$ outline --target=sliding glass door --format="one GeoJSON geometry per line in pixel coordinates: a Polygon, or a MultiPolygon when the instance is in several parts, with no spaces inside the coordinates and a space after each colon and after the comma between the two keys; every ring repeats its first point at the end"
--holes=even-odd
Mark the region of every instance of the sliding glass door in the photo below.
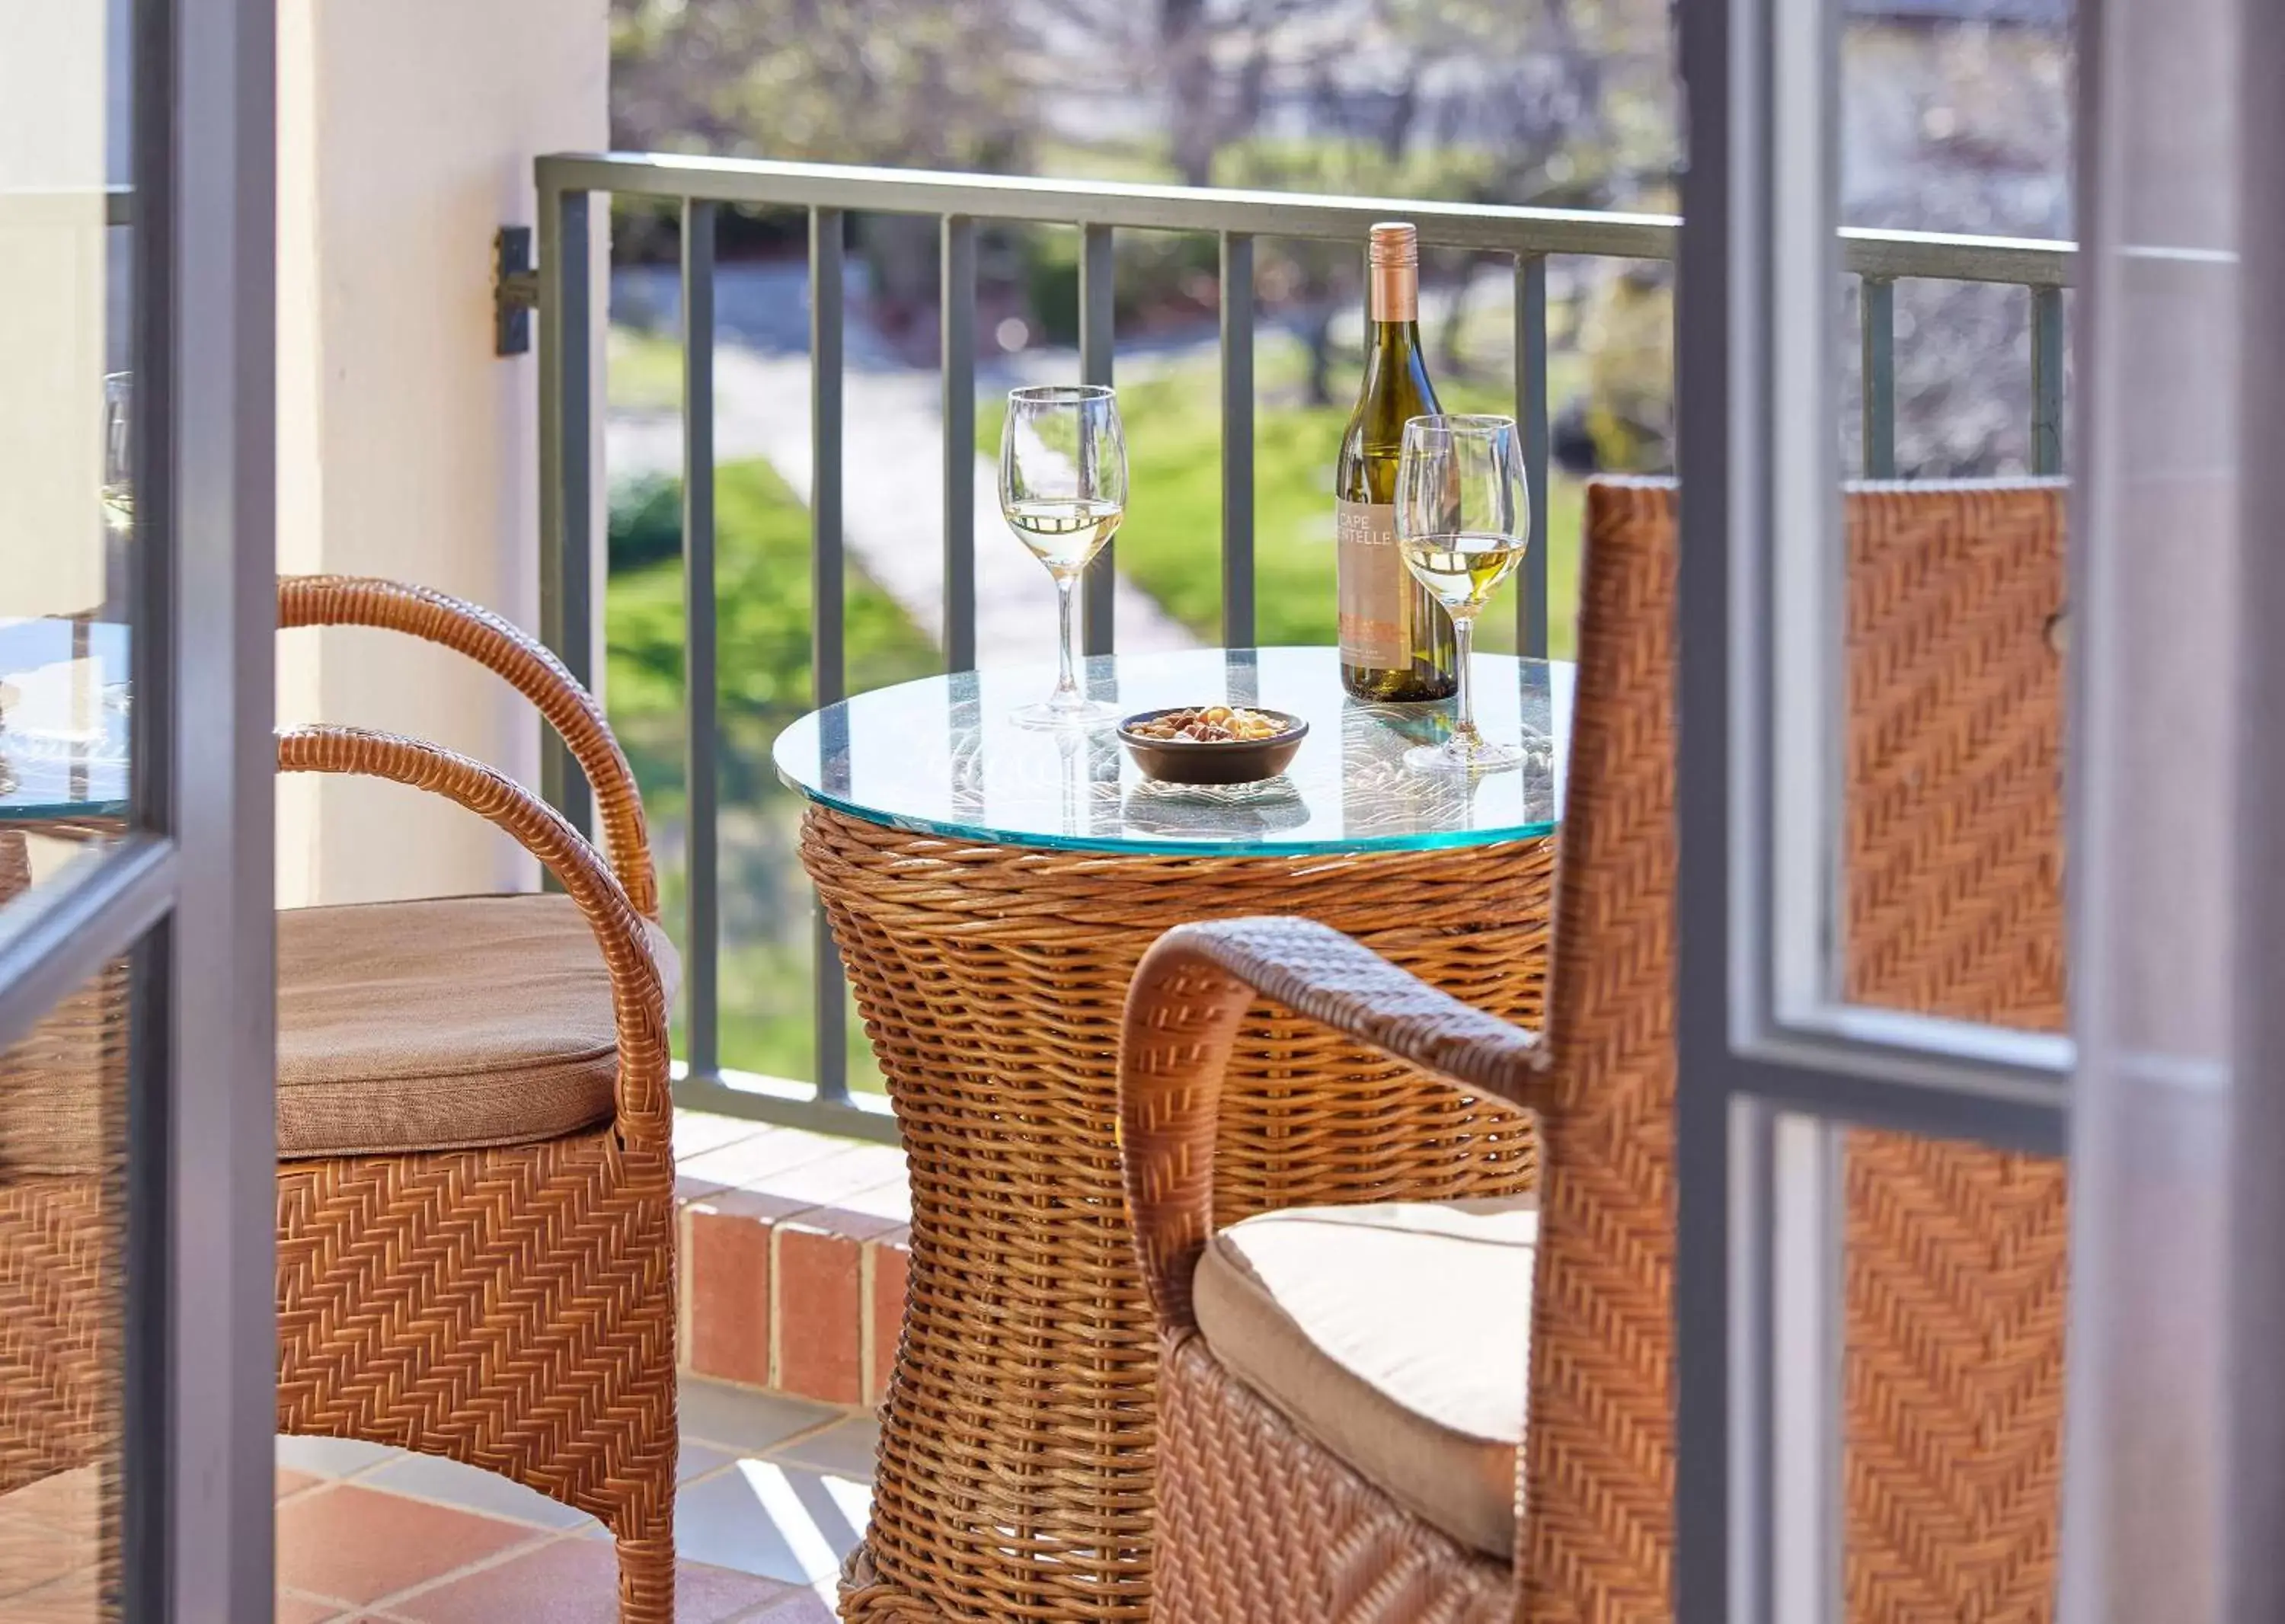
{"type": "Polygon", "coordinates": [[[271,9],[239,0],[0,0],[0,1620],[260,1620],[271,1616],[273,1370],[271,1038],[272,237],[271,9]]]}
{"type": "Polygon", "coordinates": [[[2020,245],[2045,266],[2030,288],[1979,287],[1940,266],[1896,268],[1850,250],[1850,225],[2058,239],[2069,228],[2068,141],[2046,149],[2005,121],[2068,113],[2076,22],[2067,4],[1869,5],[1847,0],[1693,0],[1676,8],[1691,123],[1678,302],[1681,637],[1677,1617],[1690,1624],[2052,1617],[2061,1434],[2068,1210],[2062,749],[2066,650],[2081,655],[2065,589],[2064,331],[2077,271],[2067,243],[2020,245]],[[2022,148],[2006,187],[1960,154],[2009,140],[2022,148]],[[2064,207],[2029,212],[2030,181],[2057,189],[2064,207]]]}

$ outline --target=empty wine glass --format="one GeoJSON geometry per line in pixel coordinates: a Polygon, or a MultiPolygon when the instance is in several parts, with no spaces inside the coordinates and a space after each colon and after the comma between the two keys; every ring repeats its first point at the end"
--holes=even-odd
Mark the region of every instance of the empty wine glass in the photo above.
{"type": "Polygon", "coordinates": [[[1515,768],[1526,759],[1522,749],[1485,740],[1473,721],[1471,646],[1473,621],[1493,592],[1521,562],[1529,539],[1529,514],[1515,420],[1496,415],[1435,415],[1410,419],[1403,430],[1395,492],[1395,524],[1400,552],[1409,571],[1450,613],[1457,634],[1459,677],[1457,713],[1451,735],[1444,743],[1408,750],[1405,764],[1416,771],[1480,773],[1515,768]]]}
{"type": "Polygon", "coordinates": [[[1120,525],[1127,498],[1127,473],[1123,432],[1113,389],[1103,385],[1026,387],[1010,392],[1001,445],[999,490],[1002,514],[1011,530],[1048,569],[1060,596],[1059,679],[1048,699],[1017,710],[1012,718],[1021,726],[1052,728],[1086,728],[1115,721],[1116,708],[1087,699],[1077,680],[1073,647],[1073,592],[1085,569],[1120,525]]]}

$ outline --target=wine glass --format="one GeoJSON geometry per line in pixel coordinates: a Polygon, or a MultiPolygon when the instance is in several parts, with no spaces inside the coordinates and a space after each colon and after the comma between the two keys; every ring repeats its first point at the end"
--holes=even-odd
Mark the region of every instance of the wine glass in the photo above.
{"type": "Polygon", "coordinates": [[[1116,708],[1085,697],[1076,679],[1073,649],[1073,591],[1087,566],[1119,527],[1127,498],[1127,474],[1123,430],[1113,389],[1103,385],[1019,388],[1010,392],[1001,451],[1000,494],[1002,514],[1013,533],[1043,562],[1057,586],[1060,611],[1060,648],[1058,682],[1048,700],[1018,709],[1011,718],[1023,726],[1086,729],[1116,720],[1116,708]]]}
{"type": "Polygon", "coordinates": [[[1498,415],[1436,415],[1411,418],[1403,429],[1395,490],[1395,525],[1400,553],[1411,573],[1449,612],[1457,632],[1459,703],[1452,734],[1443,743],[1408,750],[1404,762],[1416,772],[1476,773],[1518,768],[1526,758],[1522,749],[1485,740],[1474,722],[1470,649],[1474,620],[1493,592],[1520,563],[1529,540],[1529,514],[1515,420],[1498,415]]]}

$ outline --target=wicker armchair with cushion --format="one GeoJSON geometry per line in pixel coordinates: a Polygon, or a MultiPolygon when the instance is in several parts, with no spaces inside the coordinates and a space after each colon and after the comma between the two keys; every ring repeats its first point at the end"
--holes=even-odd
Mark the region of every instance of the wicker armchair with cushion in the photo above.
{"type": "MultiPolygon", "coordinates": [[[[1665,1620],[1672,1615],[1673,657],[1675,516],[1670,486],[1605,483],[1590,488],[1577,689],[1544,1037],[1525,1033],[1426,987],[1330,929],[1293,919],[1181,927],[1150,951],[1129,993],[1120,1087],[1126,1183],[1162,1341],[1156,1615],[1172,1624],[1665,1620]],[[1257,992],[1538,1118],[1541,1188],[1505,1201],[1290,1210],[1214,1228],[1215,1099],[1232,1031],[1257,992]]],[[[2061,493],[2048,485],[1868,489],[1850,494],[1849,982],[1855,997],[1978,1018],[2051,1025],[2061,1018],[2057,785],[2060,680],[2047,632],[2061,602],[2061,493]]],[[[1967,1148],[1859,1132],[1848,1147],[1848,1602],[1852,1620],[2039,1617],[2052,1607],[2064,1240],[2060,1166],[1967,1148]]]]}
{"type": "MultiPolygon", "coordinates": [[[[507,831],[555,875],[564,892],[287,910],[278,917],[279,1430],[357,1438],[455,1458],[510,1477],[602,1520],[616,1537],[624,1624],[668,1624],[674,1612],[675,1321],[667,1015],[677,961],[656,920],[656,887],[634,779],[593,701],[538,644],[489,612],[425,590],[369,580],[302,578],[279,583],[280,625],[357,624],[404,632],[455,648],[496,671],[531,700],[566,740],[594,788],[609,844],[609,865],[560,816],[491,768],[423,742],[327,726],[280,735],[280,770],[374,775],[446,796],[507,831]]],[[[120,991],[83,996],[0,1063],[10,1094],[0,1174],[0,1490],[107,1455],[116,1409],[102,1403],[115,1352],[106,1327],[115,1243],[116,1102],[127,1015],[120,991]]]]}

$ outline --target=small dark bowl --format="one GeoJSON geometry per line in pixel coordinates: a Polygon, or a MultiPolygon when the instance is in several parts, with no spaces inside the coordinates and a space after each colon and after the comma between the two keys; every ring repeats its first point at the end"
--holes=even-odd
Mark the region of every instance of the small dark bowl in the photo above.
{"type": "Polygon", "coordinates": [[[1174,711],[1197,708],[1190,706],[1171,706],[1128,716],[1119,725],[1119,737],[1146,778],[1164,782],[1202,785],[1223,785],[1253,782],[1277,776],[1291,764],[1309,728],[1299,717],[1255,706],[1243,707],[1281,722],[1282,731],[1266,739],[1221,741],[1156,739],[1135,734],[1135,726],[1174,711]]]}

